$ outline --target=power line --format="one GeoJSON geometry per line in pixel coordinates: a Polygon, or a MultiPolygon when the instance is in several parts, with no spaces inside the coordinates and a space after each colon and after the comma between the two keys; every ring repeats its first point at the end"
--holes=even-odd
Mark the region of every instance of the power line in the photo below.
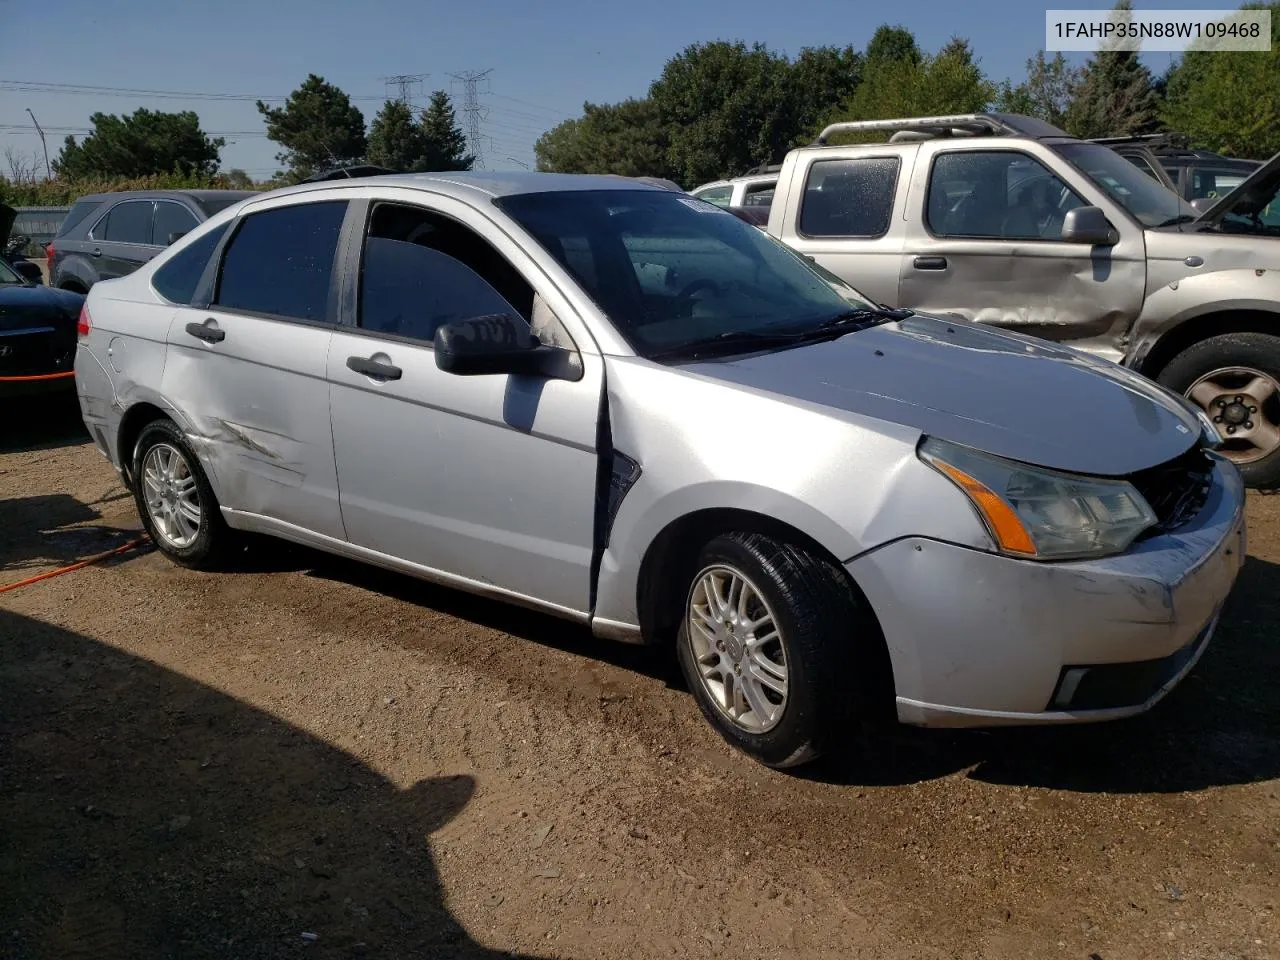
{"type": "MultiPolygon", "coordinates": [[[[0,89],[33,93],[56,93],[70,95],[120,96],[142,96],[159,99],[177,99],[254,102],[260,100],[266,102],[287,100],[289,95],[263,95],[211,92],[161,90],[145,88],[125,88],[97,85],[4,79],[0,79],[0,89]]],[[[386,96],[364,95],[349,95],[349,99],[356,101],[384,101],[386,96]]]]}
{"type": "Polygon", "coordinates": [[[396,87],[399,91],[399,101],[404,104],[411,104],[413,97],[409,90],[416,88],[420,89],[423,82],[431,74],[426,73],[415,75],[403,74],[380,78],[383,83],[389,87],[396,87]]]}
{"type": "Polygon", "coordinates": [[[481,106],[479,98],[479,85],[482,81],[487,83],[491,68],[480,71],[464,71],[448,74],[454,81],[464,86],[464,101],[463,110],[467,126],[468,149],[474,158],[474,168],[484,169],[481,122],[487,115],[487,109],[481,106]]]}

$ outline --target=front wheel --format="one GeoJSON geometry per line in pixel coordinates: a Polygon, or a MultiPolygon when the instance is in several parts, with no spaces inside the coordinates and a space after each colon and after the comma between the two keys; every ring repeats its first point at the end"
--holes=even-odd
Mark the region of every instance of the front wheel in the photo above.
{"type": "Polygon", "coordinates": [[[858,601],[837,569],[804,549],[757,533],[720,535],[704,547],[692,568],[677,641],[679,661],[688,683],[704,715],[727,741],[768,767],[790,768],[815,760],[834,739],[852,733],[851,723],[870,690],[870,662],[859,655],[868,644],[879,641],[872,615],[858,601]]]}
{"type": "Polygon", "coordinates": [[[1248,487],[1271,490],[1280,487],[1280,337],[1254,333],[1232,333],[1213,337],[1195,344],[1178,354],[1158,375],[1159,383],[1189,399],[1204,411],[1214,423],[1223,442],[1222,453],[1239,467],[1248,487]]]}

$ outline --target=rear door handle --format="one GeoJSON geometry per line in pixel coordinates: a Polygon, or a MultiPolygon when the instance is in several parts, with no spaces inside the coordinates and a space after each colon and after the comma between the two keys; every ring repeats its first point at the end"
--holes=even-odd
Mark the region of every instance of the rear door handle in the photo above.
{"type": "Polygon", "coordinates": [[[368,358],[355,356],[347,357],[346,365],[351,370],[379,380],[399,380],[402,375],[402,370],[397,366],[368,358]]]}
{"type": "Polygon", "coordinates": [[[226,335],[213,318],[209,318],[202,323],[190,322],[186,324],[186,332],[196,338],[209,343],[217,343],[223,341],[226,335]]]}
{"type": "Polygon", "coordinates": [[[917,270],[933,270],[935,271],[947,269],[948,263],[946,258],[942,256],[918,256],[914,258],[913,265],[917,270]]]}

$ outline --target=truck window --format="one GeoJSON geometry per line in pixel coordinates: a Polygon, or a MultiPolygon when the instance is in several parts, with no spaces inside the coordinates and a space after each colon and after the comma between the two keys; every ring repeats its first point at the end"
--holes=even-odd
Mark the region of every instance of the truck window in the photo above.
{"type": "Polygon", "coordinates": [[[695,191],[692,195],[721,207],[726,207],[731,204],[733,185],[723,185],[695,191]]]}
{"type": "Polygon", "coordinates": [[[972,152],[939,153],[931,170],[926,210],[926,222],[931,232],[939,237],[1015,240],[1059,240],[1067,211],[1085,204],[1082,199],[1038,161],[1022,153],[1011,151],[972,152]]]}
{"type": "Polygon", "coordinates": [[[816,161],[809,168],[801,205],[799,232],[808,237],[838,237],[874,239],[887,233],[893,208],[900,163],[898,157],[867,157],[863,158],[816,161]]]}

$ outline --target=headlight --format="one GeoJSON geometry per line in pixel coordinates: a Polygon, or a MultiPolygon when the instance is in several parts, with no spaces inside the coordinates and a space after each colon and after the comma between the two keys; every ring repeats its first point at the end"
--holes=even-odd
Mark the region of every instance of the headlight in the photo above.
{"type": "Polygon", "coordinates": [[[1056,560],[1106,556],[1124,551],[1144,530],[1159,521],[1150,507],[1130,482],[1072,475],[1007,460],[934,438],[927,438],[920,447],[920,457],[954,482],[969,497],[1001,552],[1011,555],[1046,560],[1056,560]]]}

